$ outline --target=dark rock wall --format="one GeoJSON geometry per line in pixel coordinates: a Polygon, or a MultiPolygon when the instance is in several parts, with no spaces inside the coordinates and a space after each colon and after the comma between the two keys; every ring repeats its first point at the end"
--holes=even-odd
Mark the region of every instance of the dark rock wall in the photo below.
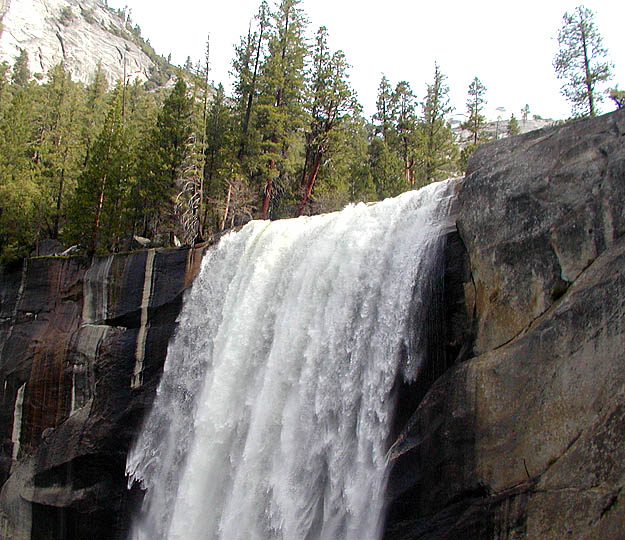
{"type": "Polygon", "coordinates": [[[89,260],[78,258],[37,258],[26,261],[23,268],[1,270],[0,281],[0,385],[2,404],[0,411],[0,472],[4,486],[0,495],[0,536],[13,539],[102,539],[125,538],[129,516],[140,495],[126,490],[125,457],[145,410],[151,403],[185,291],[198,271],[204,248],[169,250],[150,250],[89,260]]]}

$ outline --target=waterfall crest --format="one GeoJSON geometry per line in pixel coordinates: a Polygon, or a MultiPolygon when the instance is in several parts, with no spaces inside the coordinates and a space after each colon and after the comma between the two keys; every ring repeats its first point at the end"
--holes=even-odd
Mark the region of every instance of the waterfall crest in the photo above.
{"type": "MultiPolygon", "coordinates": [[[[147,491],[141,515],[136,517],[132,539],[239,540],[377,540],[380,536],[389,432],[393,414],[392,388],[408,343],[409,324],[411,309],[420,309],[436,261],[452,189],[447,181],[371,205],[357,204],[335,214],[270,222],[252,221],[239,232],[228,234],[205,256],[200,274],[186,297],[175,336],[172,340],[154,405],[126,463],[130,481],[140,481],[147,491]]],[[[421,360],[418,351],[409,358],[408,372],[417,373],[421,360]]]]}

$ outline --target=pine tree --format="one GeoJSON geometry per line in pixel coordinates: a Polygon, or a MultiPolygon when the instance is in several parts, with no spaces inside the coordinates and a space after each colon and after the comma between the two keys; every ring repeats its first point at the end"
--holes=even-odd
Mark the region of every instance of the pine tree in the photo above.
{"type": "Polygon", "coordinates": [[[186,150],[184,159],[180,166],[177,180],[178,192],[176,199],[176,213],[182,228],[180,235],[184,244],[193,245],[197,239],[202,237],[205,198],[204,189],[204,176],[206,152],[206,136],[209,94],[210,50],[209,38],[206,45],[204,66],[198,66],[194,81],[191,102],[192,111],[191,118],[191,133],[186,144],[186,150]]]}
{"type": "Polygon", "coordinates": [[[597,86],[611,78],[611,63],[606,60],[607,50],[603,47],[602,40],[594,21],[594,13],[583,6],[578,6],[573,13],[565,13],[563,17],[563,23],[558,33],[558,41],[560,48],[554,59],[553,65],[558,79],[566,80],[561,88],[562,93],[571,103],[574,116],[596,115],[597,111],[596,104],[602,100],[602,95],[597,90],[597,86]]]}
{"type": "Polygon", "coordinates": [[[466,103],[468,115],[468,119],[463,125],[464,128],[470,130],[472,137],[472,143],[475,148],[485,138],[484,129],[486,121],[483,112],[486,101],[485,96],[486,88],[476,76],[469,86],[468,94],[469,96],[466,103]]]}
{"type": "Polygon", "coordinates": [[[84,110],[81,115],[81,142],[83,154],[83,166],[86,166],[90,156],[91,147],[93,142],[101,131],[107,112],[108,106],[107,83],[101,68],[101,64],[98,63],[93,80],[86,90],[87,95],[84,110]]]}
{"type": "Polygon", "coordinates": [[[192,109],[192,100],[187,94],[187,84],[180,73],[176,84],[165,100],[158,114],[156,124],[151,130],[139,154],[136,185],[134,194],[137,214],[136,219],[142,236],[154,238],[163,232],[173,233],[174,199],[176,192],[176,180],[189,149],[188,144],[192,131],[191,117],[192,109]]]}
{"type": "Polygon", "coordinates": [[[11,81],[13,85],[20,87],[24,87],[31,78],[31,74],[28,65],[29,60],[27,51],[24,49],[20,49],[20,53],[16,58],[13,68],[11,81]]]}
{"type": "Polygon", "coordinates": [[[36,107],[35,96],[37,89],[33,83],[28,83],[23,87],[17,86],[4,114],[0,119],[0,262],[9,262],[27,255],[36,242],[43,227],[40,210],[45,204],[41,194],[39,168],[33,159],[32,147],[36,136],[34,126],[36,115],[36,107]]]}
{"type": "Polygon", "coordinates": [[[268,56],[262,68],[259,99],[257,108],[256,129],[262,134],[257,172],[262,184],[262,193],[261,218],[265,219],[270,216],[271,206],[278,203],[279,194],[290,187],[296,167],[297,159],[293,156],[298,142],[299,132],[303,126],[305,117],[303,108],[305,85],[304,69],[307,50],[304,34],[307,22],[300,6],[300,0],[282,0],[273,16],[273,32],[268,41],[268,56]]]}
{"type": "Polygon", "coordinates": [[[91,253],[101,253],[118,249],[127,224],[126,218],[127,202],[131,184],[132,164],[132,153],[123,124],[122,111],[122,89],[118,87],[113,96],[113,100],[106,117],[102,130],[95,141],[86,168],[78,180],[77,188],[69,210],[72,226],[67,233],[67,238],[85,245],[91,253]]]}
{"type": "Polygon", "coordinates": [[[427,87],[426,98],[423,104],[423,121],[421,128],[420,177],[420,184],[424,185],[449,176],[454,170],[454,164],[456,159],[457,151],[452,130],[446,118],[453,110],[450,104],[449,91],[445,75],[441,73],[439,66],[435,63],[434,79],[427,87]]]}
{"type": "Polygon", "coordinates": [[[8,74],[10,70],[9,65],[5,62],[1,62],[0,65],[0,118],[1,118],[8,105],[10,101],[10,94],[9,89],[8,74]]]}
{"type": "Polygon", "coordinates": [[[392,117],[395,121],[395,125],[392,131],[393,136],[391,143],[401,157],[404,164],[404,173],[407,183],[411,186],[415,184],[414,168],[418,143],[418,123],[416,109],[416,99],[407,81],[400,81],[397,85],[391,99],[392,113],[392,117]]]}
{"type": "Polygon", "coordinates": [[[320,27],[317,33],[313,59],[313,71],[309,82],[310,90],[309,112],[310,122],[306,135],[306,152],[302,184],[303,192],[297,215],[302,215],[310,199],[321,166],[331,149],[330,145],[332,134],[347,115],[354,112],[358,107],[347,78],[347,71],[349,67],[341,50],[331,54],[327,42],[327,31],[326,27],[320,27]]]}
{"type": "Polygon", "coordinates": [[[520,128],[517,120],[514,115],[515,114],[512,114],[508,123],[507,131],[507,135],[510,136],[518,135],[520,132],[520,128]]]}
{"type": "Polygon", "coordinates": [[[392,88],[386,76],[383,73],[378,89],[376,105],[376,113],[372,116],[376,126],[376,133],[381,134],[384,140],[387,141],[394,122],[392,107],[392,88]]]}
{"type": "Polygon", "coordinates": [[[69,193],[75,188],[81,161],[79,145],[79,133],[78,116],[81,97],[80,90],[65,71],[62,63],[52,67],[48,75],[48,80],[42,87],[42,105],[37,124],[38,137],[34,147],[36,156],[35,161],[41,165],[42,188],[50,199],[49,234],[51,238],[58,238],[60,225],[69,193]]]}
{"type": "Polygon", "coordinates": [[[406,180],[404,172],[404,165],[399,155],[391,149],[384,139],[378,136],[374,136],[369,146],[369,164],[371,171],[372,179],[378,199],[397,196],[411,187],[406,180]]]}
{"type": "Polygon", "coordinates": [[[619,109],[625,108],[625,91],[621,90],[617,86],[609,90],[609,97],[615,104],[618,110],[619,109]]]}
{"type": "Polygon", "coordinates": [[[240,140],[237,159],[242,160],[247,150],[250,124],[252,116],[254,102],[258,94],[258,81],[261,67],[265,58],[265,44],[267,40],[270,27],[270,11],[266,0],[262,0],[258,13],[255,18],[257,27],[253,33],[251,24],[246,37],[241,40],[241,44],[235,49],[235,57],[233,63],[235,82],[234,89],[238,104],[241,117],[240,140]]]}

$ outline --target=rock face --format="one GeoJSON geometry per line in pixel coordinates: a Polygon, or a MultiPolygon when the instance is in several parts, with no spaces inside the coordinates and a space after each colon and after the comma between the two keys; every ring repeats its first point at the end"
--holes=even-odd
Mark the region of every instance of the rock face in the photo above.
{"type": "Polygon", "coordinates": [[[550,128],[482,147],[474,154],[458,198],[458,229],[468,251],[471,278],[465,285],[467,304],[474,307],[474,357],[452,368],[435,382],[410,420],[397,449],[391,487],[392,504],[385,538],[417,540],[469,538],[500,539],[622,538],[625,531],[625,305],[625,110],[599,118],[583,120],[558,128],[550,128]]]}
{"type": "Polygon", "coordinates": [[[124,21],[114,12],[95,0],[0,0],[0,60],[12,65],[22,48],[28,53],[30,71],[45,76],[50,68],[62,61],[73,80],[87,83],[91,82],[99,62],[103,73],[111,86],[123,79],[125,61],[127,77],[131,80],[146,81],[156,67],[150,58],[131,40],[125,38],[128,34],[124,21]]]}
{"type": "MultiPolygon", "coordinates": [[[[625,233],[625,111],[534,132],[481,147],[470,160],[467,177],[460,183],[456,202],[457,230],[450,232],[438,282],[434,283],[428,361],[420,382],[397,386],[400,408],[394,425],[385,540],[502,539],[621,539],[625,530],[625,233]]],[[[4,483],[0,496],[0,537],[10,539],[126,539],[130,516],[142,494],[126,489],[124,464],[129,445],[153,396],[183,294],[198,269],[202,248],[191,250],[147,250],[88,261],[80,258],[34,258],[22,268],[0,271],[0,473],[4,483]]]]}
{"type": "Polygon", "coordinates": [[[2,272],[0,304],[0,379],[3,391],[0,418],[1,473],[4,486],[0,495],[0,537],[9,539],[95,538],[124,538],[135,494],[125,490],[125,456],[145,409],[151,403],[184,292],[199,269],[202,248],[171,250],[148,250],[96,259],[92,262],[79,258],[40,258],[28,260],[23,269],[2,272]]]}

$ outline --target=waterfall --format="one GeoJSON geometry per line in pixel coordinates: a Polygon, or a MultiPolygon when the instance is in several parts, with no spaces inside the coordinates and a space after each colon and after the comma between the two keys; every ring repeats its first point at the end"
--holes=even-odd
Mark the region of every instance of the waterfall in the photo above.
{"type": "Polygon", "coordinates": [[[130,483],[138,480],[147,491],[140,515],[136,517],[131,536],[135,540],[378,540],[381,534],[389,434],[393,417],[393,386],[401,368],[405,376],[414,377],[423,359],[417,350],[406,356],[407,343],[418,342],[420,328],[409,327],[413,309],[424,311],[451,196],[452,183],[443,182],[371,205],[357,204],[333,214],[287,220],[251,222],[240,231],[228,234],[206,254],[199,276],[187,294],[154,403],[126,464],[130,483]]]}

